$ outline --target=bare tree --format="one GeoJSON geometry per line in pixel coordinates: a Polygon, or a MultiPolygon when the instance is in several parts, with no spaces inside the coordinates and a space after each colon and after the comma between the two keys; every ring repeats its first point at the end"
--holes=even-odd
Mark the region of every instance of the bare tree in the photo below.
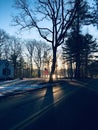
{"type": "Polygon", "coordinates": [[[39,42],[35,44],[34,57],[34,61],[38,69],[38,76],[40,79],[41,75],[41,71],[42,59],[42,47],[39,42]]]}
{"type": "Polygon", "coordinates": [[[22,52],[21,45],[19,39],[15,38],[16,37],[11,37],[10,44],[10,59],[12,62],[14,66],[14,74],[15,74],[14,76],[16,79],[17,75],[17,71],[18,61],[20,57],[22,52]]]}
{"type": "Polygon", "coordinates": [[[4,30],[0,29],[0,46],[2,46],[2,45],[9,36],[8,35],[4,30]]]}
{"type": "Polygon", "coordinates": [[[50,49],[50,45],[49,47],[46,43],[39,41],[38,42],[36,41],[34,52],[34,54],[33,58],[36,65],[38,69],[38,76],[40,79],[41,75],[41,71],[44,66],[44,65],[47,61],[48,59],[48,55],[47,57],[46,51],[48,53],[50,49]]]}
{"type": "Polygon", "coordinates": [[[48,81],[53,81],[53,80],[52,76],[55,70],[56,60],[56,54],[58,46],[60,46],[64,41],[64,37],[66,36],[67,32],[72,24],[73,20],[74,20],[78,5],[78,0],[36,0],[36,5],[34,5],[34,0],[33,1],[21,0],[16,0],[15,5],[15,7],[21,12],[17,15],[19,16],[14,17],[14,21],[16,24],[14,25],[20,25],[21,29],[28,28],[30,29],[34,27],[37,29],[41,37],[47,41],[52,44],[53,56],[51,71],[50,76],[50,80],[48,81]],[[34,6],[34,10],[33,8],[34,6]],[[48,24],[47,22],[48,20],[48,24]],[[43,23],[45,24],[42,24],[43,23]]]}
{"type": "MultiPolygon", "coordinates": [[[[9,43],[8,42],[9,36],[4,30],[0,29],[0,60],[2,57],[3,51],[5,44],[9,43]]],[[[7,46],[6,47],[7,49],[7,46]]]]}
{"type": "Polygon", "coordinates": [[[3,54],[2,52],[2,57],[5,59],[9,59],[10,53],[9,55],[10,49],[10,36],[9,39],[7,39],[2,48],[3,54]]]}
{"type": "Polygon", "coordinates": [[[52,59],[52,54],[50,45],[47,44],[43,42],[43,49],[42,47],[43,51],[43,68],[44,70],[47,66],[48,72],[50,70],[49,67],[50,63],[52,59]]]}
{"type": "Polygon", "coordinates": [[[31,70],[30,74],[31,72],[30,77],[32,77],[33,67],[33,56],[34,50],[34,46],[36,42],[35,40],[31,40],[33,41],[30,40],[28,41],[26,41],[26,47],[29,54],[28,55],[30,62],[30,70],[31,70]]]}

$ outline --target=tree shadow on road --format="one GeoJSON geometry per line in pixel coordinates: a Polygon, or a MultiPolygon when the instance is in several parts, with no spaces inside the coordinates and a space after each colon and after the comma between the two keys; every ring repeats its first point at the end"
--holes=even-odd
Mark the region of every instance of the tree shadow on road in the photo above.
{"type": "Polygon", "coordinates": [[[51,105],[54,101],[53,92],[53,87],[51,85],[46,88],[46,92],[44,96],[44,101],[43,99],[42,107],[44,107],[48,105],[48,107],[50,103],[51,105]]]}

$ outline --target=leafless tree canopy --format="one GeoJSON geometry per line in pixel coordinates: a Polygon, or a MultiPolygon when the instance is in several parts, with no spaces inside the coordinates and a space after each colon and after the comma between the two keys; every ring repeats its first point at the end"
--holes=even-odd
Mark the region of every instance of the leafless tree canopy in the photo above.
{"type": "Polygon", "coordinates": [[[65,35],[66,37],[67,32],[70,28],[75,17],[75,16],[79,2],[79,0],[35,0],[37,1],[31,0],[16,0],[15,6],[19,11],[18,15],[15,17],[14,18],[15,25],[19,25],[21,28],[22,29],[28,28],[30,29],[35,27],[38,31],[41,37],[52,44],[53,56],[52,67],[51,69],[50,80],[52,80],[52,76],[55,70],[56,61],[56,57],[57,47],[61,45],[64,41],[65,35]]]}
{"type": "Polygon", "coordinates": [[[78,2],[77,0],[36,0],[36,5],[32,0],[26,1],[28,0],[16,0],[15,7],[20,10],[19,14],[15,17],[14,18],[15,25],[20,25],[21,29],[27,28],[31,29],[30,28],[36,27],[42,38],[43,38],[49,42],[52,42],[54,46],[59,46],[63,41],[63,37],[65,36],[66,32],[70,26],[73,20],[76,10],[76,9],[78,2]],[[49,23],[46,22],[48,21],[49,23]],[[54,40],[57,39],[56,41],[54,40]],[[32,7],[31,5],[32,3],[32,7]]]}

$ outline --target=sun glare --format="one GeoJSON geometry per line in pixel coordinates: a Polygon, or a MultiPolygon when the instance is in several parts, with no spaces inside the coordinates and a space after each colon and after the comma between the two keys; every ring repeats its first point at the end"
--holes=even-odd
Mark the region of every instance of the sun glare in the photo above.
{"type": "Polygon", "coordinates": [[[56,78],[56,75],[54,73],[53,75],[53,80],[57,79],[56,78]]]}

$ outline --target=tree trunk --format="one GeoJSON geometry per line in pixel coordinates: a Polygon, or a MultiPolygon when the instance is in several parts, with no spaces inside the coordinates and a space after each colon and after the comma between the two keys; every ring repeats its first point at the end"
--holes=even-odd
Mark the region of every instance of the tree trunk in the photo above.
{"type": "Polygon", "coordinates": [[[41,71],[39,66],[38,71],[38,78],[41,78],[41,71]]]}
{"type": "Polygon", "coordinates": [[[80,54],[78,53],[76,57],[76,65],[75,74],[75,78],[78,79],[80,78],[80,54]]]}
{"type": "MultiPolygon", "coordinates": [[[[79,33],[80,35],[80,14],[79,5],[77,8],[77,13],[76,26],[76,38],[77,48],[76,61],[76,67],[75,74],[75,78],[78,79],[80,78],[80,64],[81,66],[80,59],[80,54],[81,48],[80,50],[81,43],[80,45],[81,42],[79,37],[80,37],[79,33]]],[[[78,1],[79,3],[80,5],[80,0],[78,1]]]]}
{"type": "Polygon", "coordinates": [[[33,67],[32,58],[31,56],[30,63],[31,61],[30,65],[31,63],[30,68],[31,66],[30,72],[30,76],[32,79],[33,67]]]}
{"type": "Polygon", "coordinates": [[[53,50],[53,57],[51,70],[50,75],[49,82],[53,82],[53,75],[55,71],[56,61],[56,57],[57,47],[54,47],[53,50]]]}
{"type": "Polygon", "coordinates": [[[70,78],[72,81],[73,77],[73,71],[72,62],[72,58],[70,61],[70,78]]]}
{"type": "Polygon", "coordinates": [[[87,78],[88,76],[88,54],[86,54],[85,59],[85,72],[84,76],[86,77],[83,78],[87,78]]]}

